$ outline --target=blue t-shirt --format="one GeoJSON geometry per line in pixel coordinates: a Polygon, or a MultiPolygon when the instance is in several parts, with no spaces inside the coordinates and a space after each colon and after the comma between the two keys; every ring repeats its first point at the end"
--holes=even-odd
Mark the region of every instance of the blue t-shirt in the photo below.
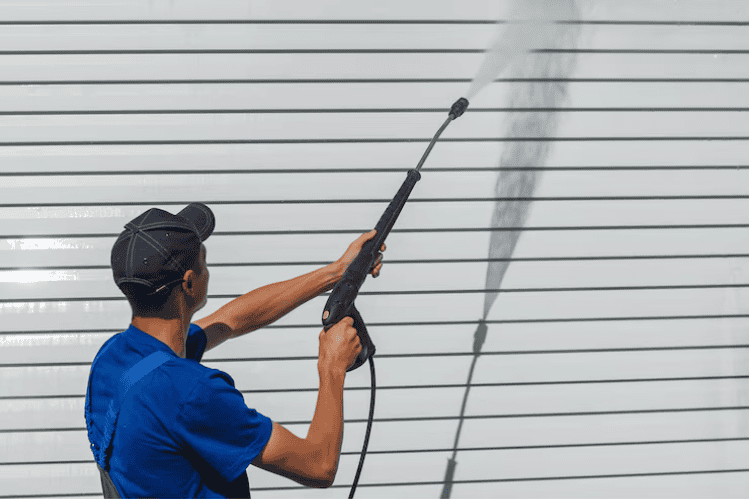
{"type": "Polygon", "coordinates": [[[136,363],[156,351],[163,351],[172,355],[170,359],[147,374],[128,391],[120,408],[106,469],[122,497],[204,497],[250,497],[246,469],[268,442],[272,429],[272,420],[247,406],[241,393],[235,388],[233,379],[226,373],[199,364],[206,347],[206,334],[194,323],[189,329],[185,359],[179,358],[169,346],[131,325],[127,330],[112,337],[102,346],[92,364],[86,401],[88,435],[95,456],[103,445],[105,418],[112,400],[117,399],[121,377],[136,363]]]}

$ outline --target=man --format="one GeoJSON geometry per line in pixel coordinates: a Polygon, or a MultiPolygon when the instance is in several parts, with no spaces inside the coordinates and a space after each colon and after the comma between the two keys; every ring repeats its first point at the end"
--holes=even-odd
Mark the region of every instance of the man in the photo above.
{"type": "MultiPolygon", "coordinates": [[[[248,406],[227,373],[199,364],[204,352],[228,340],[272,323],[306,301],[332,288],[375,230],[358,237],[337,262],[294,279],[265,286],[233,300],[210,315],[191,324],[192,315],[205,305],[209,278],[204,241],[211,235],[215,225],[214,215],[206,205],[194,202],[175,215],[153,207],[127,224],[112,248],[111,263],[116,284],[129,300],[133,313],[131,327],[106,341],[92,363],[87,392],[85,413],[89,440],[100,473],[106,497],[250,497],[246,468],[251,464],[312,487],[330,487],[336,474],[343,431],[343,387],[346,370],[362,349],[349,317],[319,335],[319,388],[317,404],[307,437],[302,439],[248,406]]],[[[371,272],[376,278],[382,266],[382,253],[371,272]]]]}

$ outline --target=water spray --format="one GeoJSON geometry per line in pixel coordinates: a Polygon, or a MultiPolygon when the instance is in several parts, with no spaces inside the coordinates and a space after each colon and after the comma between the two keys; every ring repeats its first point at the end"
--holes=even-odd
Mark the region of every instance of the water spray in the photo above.
{"type": "MultiPolygon", "coordinates": [[[[531,53],[542,48],[560,49],[576,46],[581,26],[576,22],[580,17],[578,0],[514,0],[510,17],[513,21],[504,25],[487,52],[481,67],[468,92],[469,99],[491,82],[500,73],[507,69],[514,80],[541,80],[510,85],[509,108],[552,109],[558,107],[567,96],[567,81],[575,67],[575,54],[558,51],[531,53]],[[555,19],[574,21],[558,23],[555,19]]],[[[560,115],[553,111],[536,112],[515,112],[508,115],[508,136],[515,139],[505,145],[499,162],[500,170],[495,191],[498,199],[493,209],[491,227],[518,228],[524,226],[531,202],[518,200],[531,198],[538,183],[539,173],[523,168],[544,166],[550,151],[549,143],[543,140],[523,141],[531,132],[536,139],[555,136],[560,115]]],[[[488,331],[486,320],[499,293],[494,291],[485,293],[483,314],[474,333],[471,365],[469,370],[452,451],[447,463],[440,499],[449,499],[453,488],[460,438],[473,376],[488,331]]],[[[520,236],[519,231],[491,231],[485,289],[499,290],[520,236]]]]}
{"type": "MultiPolygon", "coordinates": [[[[512,68],[519,76],[528,77],[526,73],[538,70],[549,79],[568,77],[574,66],[574,58],[567,60],[553,53],[537,57],[528,65],[527,54],[548,45],[558,48],[568,42],[574,45],[579,27],[575,24],[558,24],[554,18],[576,19],[580,14],[575,0],[513,0],[511,18],[517,20],[504,25],[486,53],[484,60],[465,97],[458,99],[451,107],[447,118],[432,139],[416,167],[408,171],[406,179],[377,224],[375,237],[364,244],[361,251],[331,293],[323,313],[323,325],[328,329],[348,315],[352,317],[363,348],[349,371],[355,369],[368,360],[370,365],[371,383],[370,409],[361,457],[349,497],[353,498],[364,462],[374,415],[375,387],[374,355],[375,347],[354,304],[360,288],[379,255],[379,251],[405,204],[415,184],[421,177],[420,170],[440,136],[451,122],[464,114],[472,98],[507,68],[512,68]]],[[[494,292],[485,294],[484,314],[474,335],[473,358],[467,381],[452,455],[448,462],[441,498],[450,498],[457,463],[456,456],[473,372],[487,335],[486,318],[498,294],[494,292]]],[[[499,289],[518,238],[518,233],[492,232],[489,252],[490,261],[487,271],[487,289],[499,289]]],[[[566,84],[557,84],[550,90],[537,85],[529,88],[512,87],[510,102],[516,107],[553,108],[566,96],[566,84]]],[[[548,143],[534,140],[529,147],[522,141],[516,141],[504,150],[500,162],[502,166],[541,166],[548,155],[548,143]]],[[[530,129],[543,136],[551,136],[556,132],[557,113],[518,113],[511,121],[508,135],[522,139],[530,129]]],[[[538,180],[526,172],[499,173],[497,192],[500,199],[530,197],[538,180]]],[[[527,213],[527,205],[509,206],[503,201],[496,204],[491,225],[514,227],[523,226],[527,213]]]]}

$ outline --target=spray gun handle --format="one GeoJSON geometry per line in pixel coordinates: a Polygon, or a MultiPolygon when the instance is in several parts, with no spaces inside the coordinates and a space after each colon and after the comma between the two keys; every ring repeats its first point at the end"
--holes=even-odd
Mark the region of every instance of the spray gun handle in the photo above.
{"type": "Polygon", "coordinates": [[[375,346],[369,335],[365,324],[360,314],[356,308],[353,302],[345,314],[337,320],[331,316],[323,320],[324,327],[326,331],[332,327],[345,317],[351,317],[354,321],[352,326],[356,329],[360,340],[361,350],[357,357],[352,365],[348,367],[347,372],[355,370],[366,362],[375,352],[375,346]]]}

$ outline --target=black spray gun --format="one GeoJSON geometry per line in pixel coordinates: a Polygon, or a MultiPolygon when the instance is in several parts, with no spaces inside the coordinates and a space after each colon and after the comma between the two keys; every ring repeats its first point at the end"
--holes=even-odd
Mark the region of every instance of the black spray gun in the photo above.
{"type": "Polygon", "coordinates": [[[469,104],[467,98],[460,98],[452,105],[448,117],[432,139],[416,168],[408,171],[406,179],[376,225],[376,235],[364,244],[358,255],[348,267],[343,276],[333,289],[322,314],[322,323],[326,330],[348,316],[354,319],[353,327],[357,330],[362,348],[354,363],[346,370],[350,372],[370,360],[371,386],[372,387],[369,417],[360,462],[349,497],[353,497],[359,478],[367,448],[374,412],[375,375],[372,357],[375,352],[375,346],[368,333],[365,325],[354,303],[359,291],[367,275],[372,269],[379,255],[379,251],[401,212],[415,184],[421,177],[419,172],[439,137],[449,124],[464,113],[469,104]]]}
{"type": "Polygon", "coordinates": [[[357,369],[375,353],[375,347],[368,333],[365,325],[354,303],[359,290],[379,255],[379,250],[393,227],[415,184],[421,177],[419,172],[439,137],[449,124],[464,113],[469,104],[467,99],[461,98],[452,105],[448,117],[432,139],[416,168],[408,171],[406,179],[376,225],[376,235],[364,244],[358,255],[348,267],[343,276],[333,289],[324,309],[322,323],[326,330],[348,316],[354,319],[353,327],[358,331],[362,349],[355,362],[347,371],[357,369]]]}

